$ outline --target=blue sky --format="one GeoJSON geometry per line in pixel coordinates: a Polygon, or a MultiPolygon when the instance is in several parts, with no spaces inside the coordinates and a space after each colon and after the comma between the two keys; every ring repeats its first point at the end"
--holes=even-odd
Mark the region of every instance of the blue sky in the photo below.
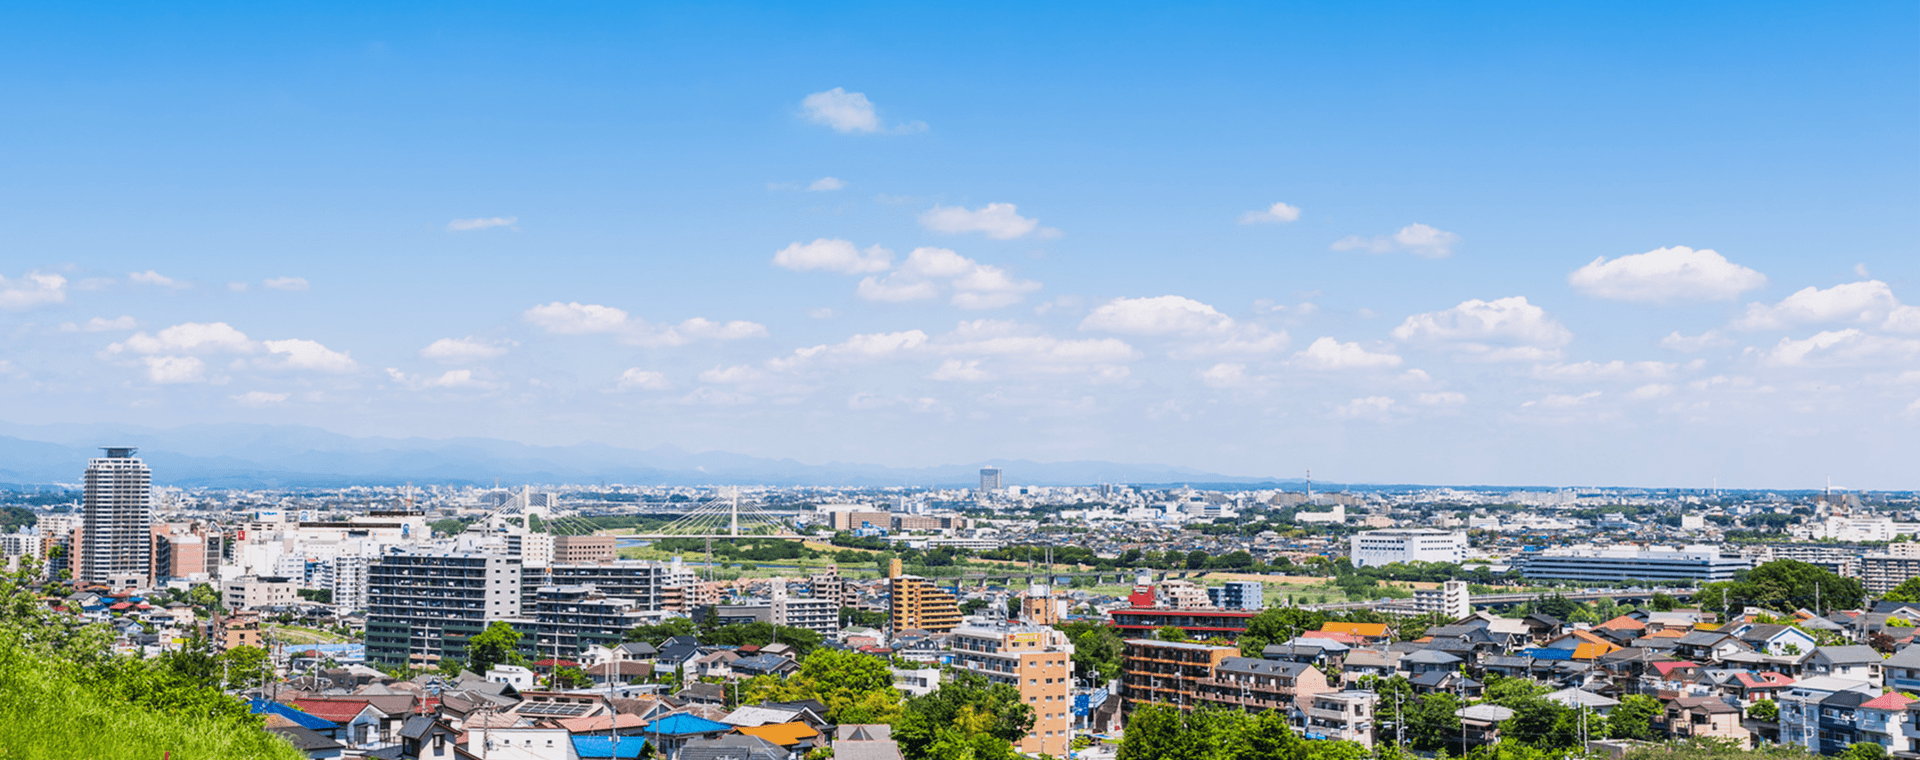
{"type": "Polygon", "coordinates": [[[973,5],[933,11],[886,4],[793,8],[746,5],[129,7],[111,15],[51,7],[0,11],[0,419],[11,422],[299,422],[357,435],[486,436],[549,444],[588,441],[911,466],[1002,457],[1163,462],[1226,472],[1381,482],[1684,485],[1912,487],[1920,420],[1920,11],[1905,3],[1828,5],[1585,5],[973,5]]]}

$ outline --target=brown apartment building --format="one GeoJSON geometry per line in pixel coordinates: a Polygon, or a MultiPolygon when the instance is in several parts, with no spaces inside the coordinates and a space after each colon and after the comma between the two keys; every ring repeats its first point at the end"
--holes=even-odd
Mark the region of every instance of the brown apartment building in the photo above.
{"type": "Polygon", "coordinates": [[[1070,681],[1074,648],[1066,634],[1052,627],[1054,606],[1045,586],[1036,586],[1023,601],[1023,618],[1020,622],[988,621],[976,617],[952,630],[953,666],[983,676],[991,682],[1012,684],[1035,713],[1036,721],[1029,733],[1015,744],[1020,751],[1029,755],[1044,754],[1062,758],[1070,752],[1072,720],[1070,681]]]}
{"type": "Polygon", "coordinates": [[[955,597],[925,578],[902,574],[901,560],[894,558],[889,569],[889,584],[891,596],[891,624],[894,631],[919,630],[940,633],[951,631],[962,623],[962,617],[955,597]]]}

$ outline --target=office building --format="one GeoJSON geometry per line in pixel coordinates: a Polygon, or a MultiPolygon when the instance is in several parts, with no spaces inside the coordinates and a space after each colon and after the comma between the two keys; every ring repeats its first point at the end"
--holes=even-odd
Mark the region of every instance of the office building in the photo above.
{"type": "Polygon", "coordinates": [[[238,611],[292,605],[299,599],[295,591],[296,585],[289,577],[259,577],[247,576],[221,582],[221,593],[222,605],[230,610],[238,611]]]}
{"type": "Polygon", "coordinates": [[[1422,614],[1437,613],[1450,620],[1459,620],[1473,613],[1468,585],[1465,581],[1446,581],[1437,589],[1418,589],[1413,592],[1413,606],[1422,614]]]}
{"type": "Polygon", "coordinates": [[[369,567],[366,637],[367,658],[379,663],[429,665],[443,658],[465,660],[467,640],[484,630],[491,621],[521,618],[521,568],[516,558],[478,553],[395,553],[381,558],[369,567]]]}
{"type": "Polygon", "coordinates": [[[1516,562],[1523,576],[1530,579],[1545,579],[1610,582],[1642,581],[1647,582],[1708,582],[1732,580],[1735,574],[1753,567],[1751,560],[1739,554],[1727,554],[1713,546],[1693,546],[1683,549],[1598,548],[1594,547],[1559,548],[1523,555],[1516,562]]]}
{"type": "Polygon", "coordinates": [[[1460,563],[1465,559],[1468,542],[1465,532],[1428,529],[1390,529],[1361,532],[1350,538],[1351,563],[1356,567],[1379,566],[1396,563],[1429,562],[1460,563]]]}
{"type": "Polygon", "coordinates": [[[882,511],[852,510],[837,510],[829,513],[831,527],[837,531],[855,531],[865,529],[890,530],[893,526],[893,517],[891,513],[882,511]]]}
{"type": "Polygon", "coordinates": [[[151,544],[152,502],[150,469],[139,459],[134,457],[135,448],[105,448],[106,457],[91,459],[84,475],[83,519],[79,571],[75,575],[77,580],[87,583],[103,584],[113,588],[143,587],[151,584],[151,544]]]}
{"type": "Polygon", "coordinates": [[[952,594],[940,589],[930,580],[917,576],[902,575],[900,559],[896,558],[891,562],[889,573],[889,588],[891,595],[891,625],[894,631],[921,630],[937,633],[945,633],[960,625],[962,618],[956,599],[952,594]]]}
{"type": "Polygon", "coordinates": [[[982,493],[990,493],[1003,489],[1002,470],[998,468],[983,468],[978,472],[980,477],[979,488],[982,493]]]}
{"type": "Polygon", "coordinates": [[[1264,608],[1264,585],[1257,581],[1230,581],[1221,586],[1207,588],[1206,592],[1213,606],[1221,609],[1238,610],[1260,610],[1264,608]]]}
{"type": "Polygon", "coordinates": [[[610,563],[616,559],[615,536],[555,536],[552,540],[552,563],[556,565],[578,565],[610,563]]]}

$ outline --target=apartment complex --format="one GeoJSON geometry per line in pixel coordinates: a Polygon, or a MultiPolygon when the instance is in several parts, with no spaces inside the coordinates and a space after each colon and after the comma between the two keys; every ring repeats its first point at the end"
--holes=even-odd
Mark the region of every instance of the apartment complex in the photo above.
{"type": "Polygon", "coordinates": [[[83,518],[77,580],[117,588],[143,587],[151,584],[152,518],[151,472],[144,462],[134,457],[135,447],[105,448],[106,456],[90,460],[84,475],[83,518]]]}
{"type": "Polygon", "coordinates": [[[666,588],[668,584],[668,566],[655,561],[626,560],[592,564],[572,564],[556,562],[546,568],[525,569],[521,592],[525,598],[534,599],[541,587],[591,585],[606,596],[633,599],[643,610],[664,610],[666,588]]]}
{"type": "Polygon", "coordinates": [[[1859,576],[1867,592],[1876,596],[1883,595],[1908,579],[1920,576],[1920,543],[1904,542],[1889,544],[1885,553],[1867,554],[1859,558],[1860,571],[1859,576]]]}
{"type": "Polygon", "coordinates": [[[1070,681],[1074,648],[1066,634],[1042,621],[1052,617],[1055,608],[1045,586],[1038,586],[1023,601],[1022,611],[1034,615],[1019,622],[985,621],[977,617],[952,630],[953,666],[984,677],[991,682],[1010,684],[1018,689],[1022,700],[1034,710],[1036,720],[1030,732],[1015,745],[1023,754],[1068,755],[1072,720],[1070,681]]]}
{"type": "Polygon", "coordinates": [[[288,577],[256,577],[248,576],[221,582],[222,605],[231,610],[247,610],[279,606],[292,605],[299,599],[295,591],[296,584],[288,577]]]}
{"type": "Polygon", "coordinates": [[[445,656],[464,660],[467,640],[485,629],[489,622],[521,618],[521,568],[517,558],[479,553],[398,553],[385,556],[369,567],[366,648],[368,660],[384,663],[433,663],[445,656]]]}
{"type": "Polygon", "coordinates": [[[951,631],[962,623],[962,618],[956,599],[951,593],[940,589],[926,578],[902,574],[901,561],[896,557],[889,567],[889,589],[891,597],[891,625],[895,632],[915,629],[938,633],[951,631]]]}
{"type": "Polygon", "coordinates": [[[1468,585],[1465,581],[1444,581],[1439,589],[1418,589],[1413,592],[1413,606],[1423,614],[1439,614],[1448,619],[1458,620],[1473,613],[1468,585]]]}
{"type": "Polygon", "coordinates": [[[533,596],[522,599],[522,616],[533,619],[532,625],[516,624],[518,628],[531,635],[529,643],[543,656],[570,659],[579,658],[587,646],[615,647],[622,643],[625,632],[651,621],[656,608],[644,606],[637,600],[608,595],[591,585],[541,586],[533,596]]]}
{"type": "Polygon", "coordinates": [[[1212,606],[1222,609],[1258,611],[1264,609],[1264,584],[1257,581],[1228,581],[1223,586],[1209,587],[1205,589],[1212,606]]]}
{"type": "Polygon", "coordinates": [[[1123,709],[1130,712],[1134,706],[1144,703],[1162,703],[1185,707],[1197,706],[1202,691],[1211,685],[1216,669],[1227,660],[1239,656],[1238,648],[1181,642],[1170,642],[1151,639],[1127,639],[1125,643],[1122,684],[1123,709]]]}
{"type": "Polygon", "coordinates": [[[1468,542],[1465,532],[1428,529],[1390,529],[1361,532],[1350,538],[1351,563],[1356,567],[1378,566],[1396,563],[1427,562],[1458,563],[1464,561],[1468,542]]]}

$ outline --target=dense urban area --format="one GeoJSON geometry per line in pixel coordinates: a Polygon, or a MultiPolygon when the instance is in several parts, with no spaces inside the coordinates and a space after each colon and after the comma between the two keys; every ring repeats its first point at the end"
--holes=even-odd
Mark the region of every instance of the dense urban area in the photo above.
{"type": "Polygon", "coordinates": [[[968,488],[869,488],[424,485],[262,490],[169,487],[129,448],[74,465],[81,483],[1,492],[0,758],[82,749],[85,756],[754,760],[928,758],[1545,758],[1727,752],[1920,757],[1920,500],[1914,493],[1595,489],[1562,490],[1088,485],[1081,487],[1014,486],[1019,474],[984,469],[968,488]]]}

